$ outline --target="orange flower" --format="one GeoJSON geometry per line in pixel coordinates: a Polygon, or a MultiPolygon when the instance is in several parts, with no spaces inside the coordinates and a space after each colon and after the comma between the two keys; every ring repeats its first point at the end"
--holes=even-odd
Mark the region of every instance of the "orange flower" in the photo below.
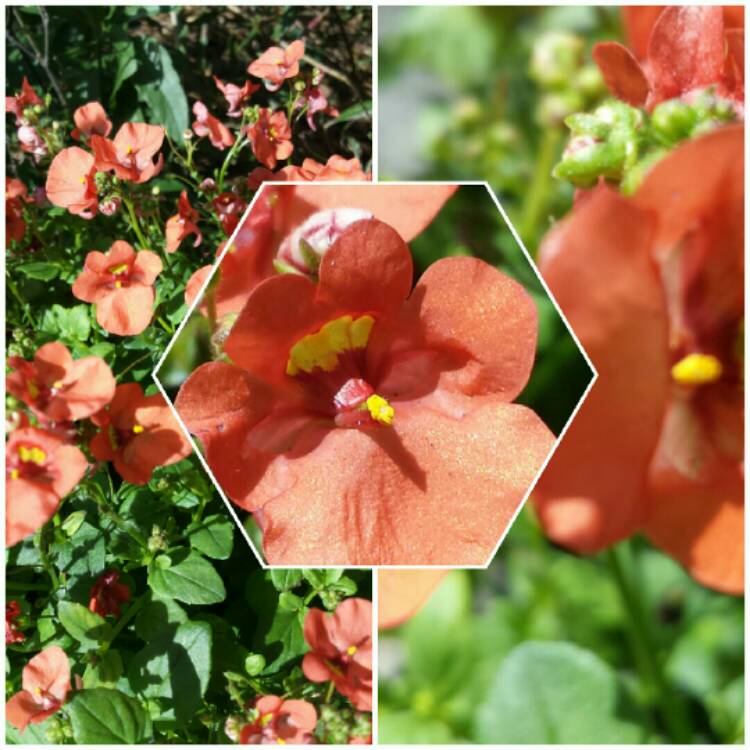
{"type": "Polygon", "coordinates": [[[209,465],[230,499],[254,514],[264,532],[264,550],[273,564],[484,564],[552,448],[554,437],[533,412],[512,402],[526,384],[534,359],[537,322],[533,301],[521,285],[477,258],[446,258],[431,265],[412,292],[412,258],[402,238],[391,227],[371,218],[350,224],[321,258],[317,284],[304,275],[286,274],[268,279],[253,290],[223,347],[231,362],[217,361],[200,366],[183,385],[175,404],[188,427],[203,440],[209,465]]]}
{"type": "Polygon", "coordinates": [[[256,719],[242,728],[239,738],[239,744],[311,744],[313,732],[317,723],[317,712],[313,705],[303,700],[286,700],[274,695],[265,695],[256,700],[254,708],[256,719]]]}
{"type": "Polygon", "coordinates": [[[234,136],[228,128],[215,117],[211,115],[205,105],[201,101],[196,101],[193,106],[193,112],[196,116],[196,120],[192,123],[192,128],[195,134],[199,136],[208,136],[213,146],[220,150],[222,150],[233,145],[235,141],[234,136]]]}
{"type": "Polygon", "coordinates": [[[257,159],[269,169],[275,169],[278,160],[284,160],[290,157],[293,151],[292,132],[284,112],[280,111],[272,112],[268,108],[259,109],[258,120],[248,128],[247,133],[252,145],[253,152],[257,159]]]}
{"type": "Polygon", "coordinates": [[[744,102],[744,30],[726,30],[724,12],[720,6],[671,6],[662,10],[655,22],[650,27],[653,9],[647,9],[645,19],[638,19],[631,14],[626,14],[634,28],[638,25],[636,53],[641,50],[644,31],[648,29],[649,36],[643,64],[624,46],[616,42],[602,42],[595,45],[592,54],[610,91],[616,96],[634,106],[646,106],[650,109],[661,101],[682,96],[694,90],[713,85],[717,86],[720,94],[744,102]]]}
{"type": "Polygon", "coordinates": [[[303,40],[296,40],[285,48],[273,46],[268,49],[256,60],[249,65],[248,71],[251,75],[263,79],[268,90],[275,91],[282,85],[285,79],[297,76],[299,72],[299,60],[304,56],[305,46],[303,40]]]}
{"type": "Polygon", "coordinates": [[[74,361],[68,349],[58,341],[43,345],[37,350],[31,362],[18,357],[9,357],[8,364],[14,371],[7,376],[6,383],[8,391],[26,404],[41,419],[55,422],[79,420],[90,416],[104,407],[114,397],[115,381],[109,366],[100,357],[90,356],[74,361]]]}
{"type": "Polygon", "coordinates": [[[66,208],[71,213],[90,220],[96,214],[98,206],[98,197],[94,178],[97,171],[94,156],[77,146],[61,150],[54,158],[50,166],[46,183],[46,193],[49,200],[56,206],[66,208]]]}
{"type": "Polygon", "coordinates": [[[191,448],[165,400],[161,394],[145,396],[140,384],[130,383],[117,386],[114,398],[107,408],[91,418],[101,429],[92,440],[89,447],[95,458],[100,461],[112,461],[116,470],[124,480],[133,484],[142,485],[150,481],[153,470],[157,467],[174,464],[190,454],[191,448]]]}
{"type": "Polygon", "coordinates": [[[385,629],[398,626],[416,614],[426,602],[448,573],[448,570],[432,569],[417,570],[413,569],[398,570],[394,569],[380,569],[378,573],[378,629],[385,629]]]}
{"type": "Polygon", "coordinates": [[[226,191],[217,196],[212,200],[212,204],[221,222],[223,230],[227,236],[231,235],[234,231],[241,217],[247,206],[247,203],[236,192],[226,191]]]}
{"type": "Polygon", "coordinates": [[[198,220],[198,212],[191,205],[186,191],[182,191],[178,203],[178,213],[167,220],[165,233],[166,235],[166,252],[171,253],[176,251],[182,241],[192,234],[196,235],[193,247],[200,246],[202,239],[202,234],[195,222],[198,220]]]}
{"type": "Polygon", "coordinates": [[[22,89],[20,93],[15,96],[6,97],[6,113],[10,113],[15,115],[17,126],[24,124],[24,110],[28,107],[36,105],[43,105],[42,101],[28,81],[25,75],[22,82],[22,89]]]}
{"type": "Polygon", "coordinates": [[[704,585],[735,594],[743,590],[743,401],[741,340],[743,313],[744,187],[743,126],[728,126],[679,146],[652,168],[632,200],[601,186],[550,233],[543,242],[541,272],[599,373],[598,379],[540,479],[534,497],[543,526],[554,541],[581,553],[592,554],[640,531],[686,567],[704,585]]]}
{"type": "Polygon", "coordinates": [[[366,711],[372,710],[372,605],[370,601],[359,598],[350,598],[342,602],[332,615],[316,608],[310,608],[304,620],[304,637],[312,651],[303,657],[302,668],[306,677],[313,682],[333,681],[337,690],[351,701],[355,708],[366,711]]]}
{"type": "Polygon", "coordinates": [[[268,181],[371,181],[371,175],[363,171],[361,163],[357,158],[347,159],[343,156],[333,155],[328,159],[327,163],[323,165],[311,158],[305,158],[301,166],[289,165],[284,167],[275,173],[264,167],[256,167],[250,174],[248,178],[248,187],[252,190],[257,190],[262,183],[268,181]]]}
{"type": "Polygon", "coordinates": [[[155,163],[152,158],[161,150],[165,132],[163,127],[140,123],[125,123],[118,131],[113,140],[92,133],[90,140],[90,146],[95,156],[97,169],[101,171],[113,171],[118,178],[140,184],[159,174],[163,166],[163,155],[160,153],[155,163]]]}
{"type": "Polygon", "coordinates": [[[72,286],[73,295],[80,300],[96,304],[96,321],[108,332],[123,336],[139,334],[148,326],[152,318],[155,295],[153,285],[162,268],[161,259],[154,253],[146,250],[137,252],[125,241],[115,241],[107,253],[96,251],[88,252],[83,270],[72,286]]]}
{"type": "Polygon", "coordinates": [[[72,137],[77,140],[81,140],[82,136],[90,136],[94,134],[105,137],[108,136],[112,129],[112,123],[108,118],[106,112],[103,107],[97,100],[86,104],[76,109],[73,116],[76,127],[71,133],[72,137]]]}
{"type": "Polygon", "coordinates": [[[6,704],[6,718],[13,726],[22,731],[31,723],[40,723],[59,710],[65,702],[71,688],[70,677],[70,666],[66,653],[58,646],[50,646],[32,658],[24,668],[22,675],[22,690],[11,697],[6,704]]]}
{"type": "Polygon", "coordinates": [[[6,245],[9,246],[11,241],[19,242],[23,239],[26,228],[26,223],[23,217],[24,204],[30,202],[27,189],[24,183],[17,179],[6,177],[5,208],[6,206],[6,245]]]}
{"type": "Polygon", "coordinates": [[[22,151],[33,155],[37,164],[42,158],[48,154],[48,148],[46,143],[34,127],[27,125],[21,125],[18,129],[17,134],[22,151]]]}
{"type": "Polygon", "coordinates": [[[260,85],[247,80],[243,86],[241,87],[231,83],[225,83],[216,76],[212,76],[216,85],[223,94],[228,102],[229,108],[227,115],[230,117],[240,117],[242,114],[242,104],[251,97],[254,92],[260,89],[260,85]]]}
{"type": "Polygon", "coordinates": [[[84,455],[79,449],[66,443],[64,439],[47,431],[32,427],[23,427],[12,432],[6,445],[6,545],[11,546],[32,534],[54,515],[61,499],[71,492],[85,474],[88,464],[84,455]]]}
{"type": "Polygon", "coordinates": [[[110,615],[119,618],[121,613],[120,605],[129,602],[131,598],[130,588],[126,585],[119,583],[120,573],[116,570],[107,570],[99,576],[90,591],[89,610],[105,617],[110,615]]]}

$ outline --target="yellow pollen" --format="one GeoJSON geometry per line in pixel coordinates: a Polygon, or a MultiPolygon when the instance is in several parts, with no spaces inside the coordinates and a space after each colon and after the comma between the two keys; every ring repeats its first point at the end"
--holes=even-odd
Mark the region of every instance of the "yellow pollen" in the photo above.
{"type": "Polygon", "coordinates": [[[722,376],[723,368],[719,359],[712,355],[693,353],[686,356],[674,365],[671,370],[671,375],[675,382],[685,386],[696,386],[709,384],[715,382],[722,376]]]}
{"type": "Polygon", "coordinates": [[[346,653],[351,656],[355,654],[358,650],[356,646],[352,645],[347,648],[346,653]]]}
{"type": "Polygon", "coordinates": [[[28,448],[25,446],[20,446],[18,449],[18,454],[22,462],[27,463],[33,463],[39,466],[43,464],[46,459],[46,453],[41,449],[35,446],[28,448]]]}
{"type": "Polygon", "coordinates": [[[115,275],[121,275],[127,271],[129,267],[128,263],[123,263],[113,266],[112,266],[107,269],[110,274],[115,275]]]}
{"type": "Polygon", "coordinates": [[[392,425],[394,419],[395,411],[388,401],[377,394],[373,394],[366,400],[365,405],[369,412],[372,418],[376,421],[386,425],[392,425]]]}
{"type": "Polygon", "coordinates": [[[132,431],[133,433],[138,434],[142,433],[145,428],[141,425],[137,424],[133,426],[132,431]]]}
{"type": "Polygon", "coordinates": [[[34,688],[34,692],[37,696],[41,696],[42,695],[42,691],[41,687],[37,686],[34,688]]]}
{"type": "Polygon", "coordinates": [[[307,335],[298,341],[290,350],[286,373],[291,376],[295,376],[302,372],[310,373],[317,368],[327,372],[335,371],[339,363],[339,354],[348,351],[364,349],[375,321],[373,317],[365,314],[355,320],[351,316],[347,315],[326,323],[317,333],[307,335]]]}
{"type": "Polygon", "coordinates": [[[282,744],[282,745],[286,744],[286,742],[285,740],[281,738],[277,738],[276,742],[278,743],[276,744],[282,744]]]}
{"type": "Polygon", "coordinates": [[[85,185],[87,182],[87,180],[85,176],[82,176],[79,178],[80,184],[85,185]]]}
{"type": "Polygon", "coordinates": [[[267,714],[263,714],[260,718],[260,722],[259,722],[262,727],[264,727],[269,724],[272,720],[273,718],[273,714],[271,713],[265,713],[267,714]]]}
{"type": "Polygon", "coordinates": [[[63,385],[63,381],[59,380],[57,381],[56,381],[52,384],[52,388],[56,390],[60,389],[63,385]]]}
{"type": "Polygon", "coordinates": [[[133,148],[132,146],[128,146],[126,152],[129,155],[133,153],[133,148]]]}
{"type": "Polygon", "coordinates": [[[115,288],[119,289],[120,288],[122,287],[122,282],[118,280],[116,281],[115,282],[115,288]]]}
{"type": "Polygon", "coordinates": [[[34,400],[38,397],[40,392],[38,386],[34,380],[28,380],[27,383],[27,389],[30,396],[34,400]]]}
{"type": "Polygon", "coordinates": [[[19,470],[17,469],[12,469],[10,473],[11,479],[15,480],[19,478],[19,470]]]}

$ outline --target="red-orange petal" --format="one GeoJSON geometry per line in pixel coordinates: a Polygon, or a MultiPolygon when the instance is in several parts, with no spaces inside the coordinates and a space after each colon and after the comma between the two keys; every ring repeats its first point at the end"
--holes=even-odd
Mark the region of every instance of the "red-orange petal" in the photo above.
{"type": "Polygon", "coordinates": [[[149,286],[133,286],[114,290],[109,294],[97,301],[96,317],[99,324],[108,332],[123,336],[132,336],[140,333],[147,328],[153,316],[154,290],[149,286]]]}
{"type": "Polygon", "coordinates": [[[6,480],[6,546],[10,547],[25,538],[31,535],[48,521],[55,513],[59,504],[60,497],[50,486],[22,478],[6,480]]]}
{"type": "Polygon", "coordinates": [[[52,489],[61,499],[74,489],[83,477],[88,467],[88,462],[85,456],[77,447],[69,445],[62,445],[55,453],[54,459],[58,474],[52,484],[52,489]]]}
{"type": "Polygon", "coordinates": [[[24,668],[22,674],[22,683],[24,690],[33,693],[38,687],[53,696],[60,703],[64,702],[70,687],[70,665],[66,653],[58,646],[49,646],[32,658],[24,668]]]}
{"type": "Polygon", "coordinates": [[[296,446],[294,455],[285,455],[273,479],[277,494],[263,506],[264,549],[271,564],[314,565],[378,564],[485,565],[550,451],[555,438],[536,415],[525,407],[507,404],[491,397],[475,397],[472,410],[458,420],[415,403],[399,405],[393,427],[367,431],[336,429],[321,435],[310,434],[296,446]],[[279,489],[281,472],[285,472],[286,490],[279,489]]]}
{"type": "Polygon", "coordinates": [[[608,88],[613,95],[633,106],[644,106],[649,92],[649,85],[646,77],[639,63],[627,48],[616,42],[600,42],[593,47],[592,56],[600,70],[608,88]]]}
{"type": "Polygon", "coordinates": [[[61,420],[79,420],[90,416],[106,406],[114,395],[116,383],[110,368],[102,358],[92,356],[75,361],[71,365],[61,391],[50,403],[48,413],[51,418],[61,420]]]}
{"type": "Polygon", "coordinates": [[[433,569],[416,570],[380,569],[378,573],[378,628],[383,629],[391,628],[401,624],[413,616],[427,601],[449,572],[449,570],[433,569]]]}
{"type": "Polygon", "coordinates": [[[533,496],[546,531],[555,541],[582,552],[594,552],[633,533],[644,516],[646,474],[661,428],[669,386],[667,314],[661,283],[650,253],[655,230],[653,216],[606,187],[597,191],[549,234],[543,244],[541,271],[578,338],[600,375],[543,473],[533,496]]]}

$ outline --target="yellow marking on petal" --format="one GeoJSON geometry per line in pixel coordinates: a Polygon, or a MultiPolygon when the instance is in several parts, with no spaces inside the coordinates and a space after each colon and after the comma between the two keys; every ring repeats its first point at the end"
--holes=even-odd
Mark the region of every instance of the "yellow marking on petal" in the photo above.
{"type": "Polygon", "coordinates": [[[53,382],[52,387],[53,389],[58,390],[63,387],[63,381],[60,380],[53,382]]]}
{"type": "Polygon", "coordinates": [[[128,146],[126,152],[128,155],[132,154],[134,150],[132,146],[128,146]]]}
{"type": "Polygon", "coordinates": [[[18,454],[22,462],[27,463],[33,463],[39,466],[43,464],[46,459],[46,453],[41,449],[36,446],[29,448],[25,446],[20,446],[18,449],[18,454]]]}
{"type": "Polygon", "coordinates": [[[34,692],[37,696],[41,696],[43,691],[42,691],[41,687],[37,686],[34,688],[34,692]]]}
{"type": "Polygon", "coordinates": [[[356,646],[352,645],[347,648],[346,653],[351,656],[355,654],[356,653],[358,649],[356,646]]]}
{"type": "Polygon", "coordinates": [[[285,740],[281,738],[277,738],[276,742],[278,743],[276,744],[282,744],[282,745],[286,744],[286,742],[285,740]]]}
{"type": "Polygon", "coordinates": [[[132,431],[133,433],[138,434],[142,433],[143,432],[145,428],[141,425],[137,424],[133,426],[132,431]]]}
{"type": "Polygon", "coordinates": [[[375,321],[371,316],[365,315],[355,319],[348,314],[324,324],[318,332],[305,336],[294,344],[290,351],[286,369],[288,375],[295,376],[302,372],[310,373],[316,368],[330,373],[337,368],[339,363],[339,355],[345,352],[365,348],[375,321]]]}
{"type": "Polygon", "coordinates": [[[79,179],[80,184],[84,185],[87,183],[87,179],[85,176],[81,176],[79,179]]]}
{"type": "Polygon", "coordinates": [[[38,397],[40,392],[38,386],[34,380],[27,380],[27,389],[30,396],[34,400],[38,397]]]}
{"type": "Polygon", "coordinates": [[[115,282],[115,288],[120,289],[122,286],[122,282],[118,280],[116,281],[115,282]]]}
{"type": "Polygon", "coordinates": [[[264,727],[270,723],[273,719],[273,713],[266,713],[261,716],[259,722],[262,727],[264,727]]]}
{"type": "Polygon", "coordinates": [[[683,358],[672,367],[671,372],[672,378],[681,385],[690,386],[696,386],[708,384],[715,382],[722,376],[723,368],[719,359],[715,356],[697,353],[692,353],[683,358]]]}
{"type": "Polygon", "coordinates": [[[18,479],[20,474],[18,469],[12,469],[10,473],[10,476],[12,480],[16,480],[18,479]]]}
{"type": "Polygon", "coordinates": [[[394,419],[395,411],[388,401],[377,394],[373,394],[366,400],[365,405],[373,419],[378,422],[388,425],[392,425],[394,419]]]}
{"type": "Polygon", "coordinates": [[[113,266],[112,266],[107,269],[110,274],[115,275],[121,275],[127,271],[129,267],[129,263],[123,263],[113,266]]]}

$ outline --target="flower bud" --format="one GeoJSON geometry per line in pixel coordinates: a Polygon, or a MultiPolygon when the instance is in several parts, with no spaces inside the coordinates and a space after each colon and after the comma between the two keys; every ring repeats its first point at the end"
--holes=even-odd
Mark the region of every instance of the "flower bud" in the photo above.
{"type": "Polygon", "coordinates": [[[277,255],[279,260],[304,273],[316,276],[322,258],[327,251],[341,235],[346,228],[357,221],[373,218],[373,214],[362,209],[354,208],[340,208],[321,211],[314,214],[283,240],[277,255]]]}
{"type": "Polygon", "coordinates": [[[117,212],[121,204],[121,197],[114,195],[104,199],[99,205],[100,212],[106,216],[112,216],[117,212]]]}
{"type": "Polygon", "coordinates": [[[158,185],[154,185],[151,189],[151,195],[156,196],[160,195],[161,190],[159,186],[158,185]]]}
{"type": "Polygon", "coordinates": [[[294,82],[294,90],[298,92],[302,92],[305,89],[306,85],[304,81],[298,80],[294,82]]]}
{"type": "Polygon", "coordinates": [[[191,129],[185,129],[182,134],[183,140],[188,141],[190,141],[193,137],[193,133],[191,129]]]}
{"type": "Polygon", "coordinates": [[[581,64],[584,46],[584,39],[565,32],[550,31],[543,34],[535,41],[532,51],[529,75],[543,88],[555,88],[567,86],[581,64]]]}

